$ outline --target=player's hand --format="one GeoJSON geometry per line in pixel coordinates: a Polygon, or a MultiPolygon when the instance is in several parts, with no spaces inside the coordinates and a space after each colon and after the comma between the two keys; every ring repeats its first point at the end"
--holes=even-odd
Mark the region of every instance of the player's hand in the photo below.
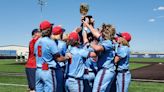
{"type": "Polygon", "coordinates": [[[95,21],[92,17],[90,20],[90,23],[94,23],[95,21]]]}
{"type": "Polygon", "coordinates": [[[84,19],[85,21],[85,16],[83,16],[81,17],[81,21],[82,23],[84,19]]]}
{"type": "Polygon", "coordinates": [[[82,20],[82,21],[85,27],[86,25],[88,28],[89,25],[86,21],[82,20]]]}
{"type": "Polygon", "coordinates": [[[72,54],[70,53],[66,53],[65,57],[68,59],[72,58],[72,54]]]}

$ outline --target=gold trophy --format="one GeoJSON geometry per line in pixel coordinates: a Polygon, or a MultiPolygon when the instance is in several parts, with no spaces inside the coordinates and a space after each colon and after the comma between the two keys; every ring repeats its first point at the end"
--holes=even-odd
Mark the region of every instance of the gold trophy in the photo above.
{"type": "Polygon", "coordinates": [[[89,10],[89,5],[85,3],[81,3],[80,6],[80,11],[81,15],[86,16],[89,10]]]}
{"type": "MultiPolygon", "coordinates": [[[[82,16],[82,18],[81,19],[87,22],[91,25],[93,26],[95,25],[91,22],[92,16],[87,14],[89,10],[89,5],[86,3],[81,3],[80,6],[80,13],[82,16]]],[[[87,38],[89,41],[90,43],[93,39],[92,40],[93,36],[91,32],[89,31],[87,31],[87,38]]],[[[79,31],[80,41],[81,42],[83,43],[83,38],[82,31],[79,31]]],[[[81,25],[81,30],[82,30],[84,26],[83,27],[83,22],[81,25]]]]}

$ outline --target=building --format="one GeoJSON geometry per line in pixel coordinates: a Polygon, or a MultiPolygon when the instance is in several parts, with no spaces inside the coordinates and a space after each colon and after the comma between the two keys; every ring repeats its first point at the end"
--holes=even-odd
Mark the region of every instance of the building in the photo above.
{"type": "Polygon", "coordinates": [[[16,45],[8,45],[4,46],[0,46],[0,56],[16,56],[14,57],[19,56],[24,56],[26,59],[28,57],[28,53],[29,51],[28,47],[24,46],[16,45]]]}
{"type": "Polygon", "coordinates": [[[157,53],[153,52],[155,53],[148,52],[150,53],[146,52],[148,53],[131,53],[130,57],[133,58],[164,58],[164,53],[157,53]]]}

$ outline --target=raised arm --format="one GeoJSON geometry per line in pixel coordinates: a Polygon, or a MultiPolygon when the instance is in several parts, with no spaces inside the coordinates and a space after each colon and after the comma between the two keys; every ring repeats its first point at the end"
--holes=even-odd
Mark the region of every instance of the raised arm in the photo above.
{"type": "Polygon", "coordinates": [[[83,24],[90,29],[90,30],[95,37],[98,38],[100,37],[100,33],[96,30],[92,27],[94,26],[89,25],[88,23],[83,20],[82,19],[83,24]]]}
{"type": "Polygon", "coordinates": [[[87,32],[85,31],[84,30],[82,34],[83,36],[83,43],[88,43],[89,42],[87,36],[87,32]]]}

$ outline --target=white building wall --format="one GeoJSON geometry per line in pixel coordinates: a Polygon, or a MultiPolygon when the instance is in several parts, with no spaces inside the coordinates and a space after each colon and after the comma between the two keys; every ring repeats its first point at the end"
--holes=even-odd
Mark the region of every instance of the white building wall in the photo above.
{"type": "Polygon", "coordinates": [[[17,55],[21,55],[21,52],[23,56],[27,56],[29,51],[28,47],[24,46],[14,45],[10,45],[6,46],[0,46],[0,50],[16,50],[17,55]]]}

